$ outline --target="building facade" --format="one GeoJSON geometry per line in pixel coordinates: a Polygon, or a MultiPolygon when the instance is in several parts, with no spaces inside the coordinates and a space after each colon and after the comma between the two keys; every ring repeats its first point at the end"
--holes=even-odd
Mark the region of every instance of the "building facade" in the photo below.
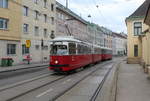
{"type": "Polygon", "coordinates": [[[150,2],[150,0],[146,0],[135,12],[128,17],[127,17],[126,21],[127,27],[128,39],[127,43],[128,41],[128,53],[127,51],[128,55],[128,63],[141,63],[143,61],[143,57],[145,54],[142,49],[143,49],[144,45],[141,44],[143,44],[142,41],[141,37],[142,35],[142,31],[143,33],[146,29],[147,30],[148,27],[145,23],[144,25],[144,20],[147,10],[148,6],[150,2]]]}
{"type": "Polygon", "coordinates": [[[114,33],[113,31],[113,48],[112,46],[113,51],[113,55],[116,56],[122,56],[127,54],[127,36],[120,33],[114,33]]]}
{"type": "Polygon", "coordinates": [[[21,6],[19,5],[17,5],[22,3],[21,0],[0,0],[0,47],[1,45],[0,52],[0,59],[5,58],[13,58],[13,59],[16,64],[19,63],[20,59],[20,56],[21,52],[20,50],[21,46],[20,48],[21,34],[21,28],[20,24],[21,25],[22,18],[21,11],[22,13],[21,6]]]}
{"type": "Polygon", "coordinates": [[[28,62],[23,60],[29,55],[30,55],[31,61],[31,63],[41,62],[45,62],[49,61],[50,47],[50,42],[52,33],[54,36],[55,32],[55,20],[56,8],[55,4],[56,4],[55,0],[0,0],[0,44],[2,48],[0,48],[0,58],[12,58],[14,61],[13,65],[18,64],[23,64],[28,62]],[[30,47],[28,48],[27,49],[26,44],[27,40],[29,42],[30,40],[30,47]]]}
{"type": "Polygon", "coordinates": [[[87,22],[79,16],[73,12],[69,9],[65,7],[61,4],[57,2],[56,5],[56,36],[73,36],[78,39],[85,41],[88,41],[87,32],[87,22]]]}
{"type": "Polygon", "coordinates": [[[49,40],[50,42],[51,38],[50,35],[55,33],[55,16],[56,12],[55,5],[55,0],[23,0],[22,3],[22,32],[21,37],[22,55],[22,59],[27,55],[29,54],[30,55],[32,59],[31,62],[44,62],[49,61],[50,47],[49,40]],[[30,40],[31,41],[31,45],[30,48],[26,48],[25,46],[26,40],[30,40]]]}
{"type": "Polygon", "coordinates": [[[90,39],[91,43],[98,45],[104,48],[107,48],[112,49],[112,37],[113,39],[112,35],[112,31],[104,27],[102,27],[98,25],[93,23],[89,23],[88,26],[88,32],[89,34],[88,35],[90,39]]]}

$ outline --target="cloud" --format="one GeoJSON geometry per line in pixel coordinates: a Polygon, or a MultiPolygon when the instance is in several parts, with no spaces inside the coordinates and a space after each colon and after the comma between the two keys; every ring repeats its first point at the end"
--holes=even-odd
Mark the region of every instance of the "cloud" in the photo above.
{"type": "MultiPolygon", "coordinates": [[[[101,25],[99,26],[104,26],[116,32],[122,32],[122,31],[126,32],[126,29],[125,18],[132,14],[145,0],[69,0],[69,8],[73,11],[79,15],[80,15],[85,19],[89,21],[91,21],[95,23],[101,25]],[[92,16],[90,20],[87,16],[90,14],[92,16]],[[98,8],[95,6],[98,5],[98,8]]],[[[57,0],[61,3],[65,5],[65,0],[57,0]]]]}

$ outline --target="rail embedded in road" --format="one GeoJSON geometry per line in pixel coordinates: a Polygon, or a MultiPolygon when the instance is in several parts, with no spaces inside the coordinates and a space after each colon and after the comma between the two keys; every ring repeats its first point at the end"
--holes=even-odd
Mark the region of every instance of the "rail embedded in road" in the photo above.
{"type": "Polygon", "coordinates": [[[62,95],[76,85],[81,81],[87,77],[88,77],[88,75],[92,74],[92,72],[98,71],[96,70],[100,67],[104,67],[103,66],[109,63],[113,63],[111,62],[104,62],[106,63],[101,63],[99,66],[95,65],[94,68],[85,69],[84,71],[78,72],[71,75],[69,75],[66,77],[55,82],[51,84],[47,85],[44,86],[39,88],[39,89],[32,90],[32,91],[27,93],[24,95],[18,97],[12,100],[15,101],[24,101],[24,99],[27,100],[29,99],[30,100],[36,100],[36,99],[40,101],[40,100],[44,100],[45,101],[43,98],[43,97],[49,101],[50,100],[54,100],[61,96],[62,95]],[[50,96],[45,96],[48,94],[50,96]],[[27,98],[28,95],[28,99],[27,98]]]}

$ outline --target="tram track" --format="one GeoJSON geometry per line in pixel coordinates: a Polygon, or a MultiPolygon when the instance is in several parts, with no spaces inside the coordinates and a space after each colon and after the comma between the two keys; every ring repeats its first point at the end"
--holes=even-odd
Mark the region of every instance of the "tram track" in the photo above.
{"type": "Polygon", "coordinates": [[[21,81],[18,82],[13,84],[4,86],[5,87],[0,87],[0,92],[14,87],[27,83],[40,79],[51,75],[52,74],[45,74],[44,72],[44,74],[37,77],[36,77],[29,79],[21,81]]]}
{"type": "Polygon", "coordinates": [[[57,81],[66,77],[67,76],[61,76],[55,77],[54,78],[53,73],[51,74],[47,74],[34,78],[28,80],[22,81],[18,83],[7,86],[0,88],[0,101],[11,101],[16,98],[18,97],[26,94],[42,87],[53,83],[57,81]],[[14,90],[18,90],[20,91],[16,93],[17,94],[12,93],[16,91],[14,90]],[[5,94],[9,95],[11,96],[5,96],[5,94]],[[24,90],[19,90],[21,89],[22,89],[24,90]],[[54,79],[49,79],[52,78],[54,79]]]}
{"type": "Polygon", "coordinates": [[[114,66],[114,63],[113,66],[110,68],[109,69],[105,75],[103,79],[97,88],[90,100],[91,101],[96,101],[96,99],[102,88],[109,74],[114,66]]]}
{"type": "MultiPolygon", "coordinates": [[[[57,99],[65,94],[66,92],[70,90],[77,85],[82,81],[89,77],[90,76],[94,73],[103,68],[98,68],[88,74],[88,72],[86,76],[85,76],[77,82],[70,87],[70,88],[65,90],[65,91],[58,95],[54,98],[49,100],[50,101],[57,101],[57,99]]],[[[109,74],[114,65],[115,64],[112,62],[108,62],[110,63],[104,63],[102,66],[108,65],[112,63],[113,65],[112,65],[110,69],[109,67],[109,69],[104,77],[104,78],[99,86],[89,101],[95,101],[95,98],[96,100],[98,93],[99,95],[99,90],[100,92],[101,88],[103,85],[105,81],[105,80],[109,74]]],[[[103,69],[105,69],[104,67],[103,69]]],[[[59,101],[59,100],[58,99],[58,101],[59,101]]]]}
{"type": "MultiPolygon", "coordinates": [[[[2,88],[0,88],[0,101],[17,101],[14,99],[17,99],[25,95],[35,91],[41,88],[45,87],[49,85],[55,84],[57,82],[65,80],[65,78],[69,80],[71,78],[75,75],[81,74],[79,73],[81,72],[77,73],[67,76],[57,76],[56,78],[56,74],[54,77],[53,74],[45,75],[47,74],[37,77],[35,80],[35,78],[28,80],[22,82],[15,85],[12,85],[8,87],[2,88]],[[13,89],[15,90],[19,89],[20,90],[16,92],[18,93],[12,94],[14,92],[13,89]],[[7,96],[4,95],[7,94],[7,96]],[[52,78],[54,79],[49,79],[52,78]],[[21,91],[23,92],[18,92],[21,91]]],[[[86,69],[87,70],[85,74],[83,75],[85,76],[79,79],[81,80],[77,80],[73,85],[69,86],[69,88],[54,96],[51,101],[55,100],[59,97],[63,95],[64,93],[68,91],[75,86],[80,82],[85,79],[90,75],[95,72],[99,69],[101,68],[98,67],[93,70],[92,68],[86,69]]],[[[107,62],[101,63],[101,67],[107,64],[109,64],[113,62],[111,61],[107,62]]]]}
{"type": "Polygon", "coordinates": [[[16,70],[12,70],[0,72],[0,80],[14,77],[26,74],[32,73],[43,70],[43,69],[47,69],[48,66],[39,66],[39,67],[25,68],[16,70]]]}

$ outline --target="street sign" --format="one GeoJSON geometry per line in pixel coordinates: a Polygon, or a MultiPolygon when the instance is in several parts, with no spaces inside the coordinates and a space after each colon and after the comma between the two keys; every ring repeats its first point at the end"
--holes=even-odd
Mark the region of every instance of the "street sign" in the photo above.
{"type": "Polygon", "coordinates": [[[29,48],[30,48],[31,44],[31,41],[30,40],[26,40],[26,47],[29,48]]]}

